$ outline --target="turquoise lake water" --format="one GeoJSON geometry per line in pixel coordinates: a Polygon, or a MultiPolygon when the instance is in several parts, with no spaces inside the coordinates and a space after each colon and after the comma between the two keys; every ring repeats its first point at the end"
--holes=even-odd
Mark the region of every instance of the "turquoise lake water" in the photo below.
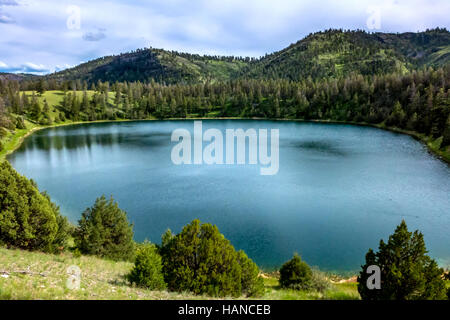
{"type": "Polygon", "coordinates": [[[228,120],[203,121],[203,129],[216,128],[225,133],[225,129],[280,129],[279,173],[273,176],[260,176],[260,167],[253,165],[173,165],[170,152],[176,143],[171,142],[172,131],[180,127],[193,132],[193,122],[187,121],[102,123],[60,127],[39,131],[27,138],[21,147],[7,158],[19,172],[36,181],[41,190],[46,190],[70,220],[76,222],[84,209],[92,205],[97,197],[113,195],[134,224],[135,238],[139,241],[146,239],[159,244],[161,234],[168,228],[175,232],[194,219],[215,224],[237,249],[243,249],[260,266],[268,269],[278,267],[296,251],[310,264],[325,270],[342,272],[358,270],[369,248],[377,248],[380,238],[386,239],[404,218],[410,229],[418,229],[423,232],[430,255],[442,265],[450,265],[450,167],[429,154],[422,144],[410,137],[373,128],[347,125],[291,122],[228,120]]]}

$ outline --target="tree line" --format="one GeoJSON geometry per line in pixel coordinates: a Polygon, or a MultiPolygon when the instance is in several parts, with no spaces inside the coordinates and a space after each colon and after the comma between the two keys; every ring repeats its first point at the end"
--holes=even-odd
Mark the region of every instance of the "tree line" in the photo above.
{"type": "Polygon", "coordinates": [[[435,70],[431,68],[412,72],[407,74],[394,74],[375,76],[352,75],[344,78],[334,79],[314,80],[310,78],[297,82],[286,80],[238,80],[225,82],[185,85],[167,85],[151,81],[150,83],[132,82],[115,83],[101,82],[88,86],[87,82],[73,81],[59,83],[42,80],[35,82],[0,81],[0,125],[9,129],[22,128],[24,118],[43,124],[69,120],[82,121],[128,119],[214,117],[240,117],[249,118],[323,120],[379,124],[417,132],[436,139],[442,137],[441,148],[450,145],[450,65],[435,70]],[[38,97],[47,90],[63,90],[62,102],[56,106],[49,106],[48,101],[40,102],[38,97]],[[57,115],[52,118],[49,113],[53,108],[57,115]],[[34,90],[32,94],[26,94],[24,90],[34,90]]]}

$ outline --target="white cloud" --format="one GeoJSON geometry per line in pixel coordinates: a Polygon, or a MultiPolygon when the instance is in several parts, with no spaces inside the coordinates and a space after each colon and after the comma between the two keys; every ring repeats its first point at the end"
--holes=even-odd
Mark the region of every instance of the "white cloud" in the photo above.
{"type": "Polygon", "coordinates": [[[0,71],[4,72],[13,73],[23,73],[40,74],[44,74],[50,72],[49,68],[44,65],[40,64],[36,64],[29,62],[23,63],[25,64],[15,65],[8,65],[0,60],[0,71]]]}
{"type": "Polygon", "coordinates": [[[35,72],[43,72],[48,70],[48,68],[41,64],[36,64],[29,62],[26,63],[21,66],[25,69],[32,70],[35,72]]]}
{"type": "Polygon", "coordinates": [[[10,24],[15,23],[15,20],[9,15],[5,13],[0,12],[0,23],[5,24],[10,24]]]}

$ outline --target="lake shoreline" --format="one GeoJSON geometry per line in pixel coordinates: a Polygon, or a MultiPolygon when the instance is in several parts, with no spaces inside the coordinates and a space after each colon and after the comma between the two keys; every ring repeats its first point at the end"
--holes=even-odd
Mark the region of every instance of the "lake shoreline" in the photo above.
{"type": "MultiPolygon", "coordinates": [[[[231,121],[235,120],[238,121],[247,121],[244,127],[252,127],[254,124],[265,125],[257,121],[269,121],[265,124],[271,127],[277,127],[281,128],[286,125],[288,128],[297,127],[294,122],[301,122],[350,125],[348,127],[342,126],[329,126],[331,127],[308,125],[304,127],[309,128],[316,128],[316,132],[315,136],[320,136],[322,131],[327,131],[328,129],[337,130],[348,128],[348,130],[361,130],[356,127],[374,127],[378,129],[386,129],[371,125],[367,125],[359,123],[349,123],[334,121],[311,121],[301,120],[279,119],[271,120],[273,119],[249,118],[230,118],[193,118],[185,119],[173,118],[162,121],[155,119],[131,120],[109,120],[85,122],[67,122],[44,126],[38,126],[27,122],[28,130],[17,130],[16,134],[20,135],[20,139],[18,138],[14,140],[15,144],[15,148],[10,150],[8,155],[12,154],[20,147],[27,137],[40,130],[55,128],[59,127],[75,126],[81,124],[86,124],[86,127],[81,127],[82,131],[88,128],[90,124],[99,123],[104,123],[113,126],[117,126],[113,123],[120,122],[130,123],[128,124],[124,124],[124,128],[132,127],[132,128],[140,123],[145,126],[145,122],[150,122],[152,121],[156,122],[146,127],[151,128],[164,125],[165,121],[167,125],[172,120],[174,122],[168,126],[175,129],[178,125],[182,126],[192,124],[196,120],[203,120],[206,122],[219,120],[215,125],[219,127],[232,127],[238,124],[231,121]],[[184,122],[186,121],[191,121],[188,123],[184,122]],[[293,123],[289,124],[290,120],[293,123]],[[228,119],[230,122],[226,123],[228,119]],[[357,126],[352,128],[353,125],[357,126]],[[225,120],[221,122],[220,120],[225,120]]],[[[343,277],[351,277],[358,273],[353,269],[334,269],[330,270],[325,269],[325,272],[330,274],[339,275],[343,277]]],[[[277,267],[264,267],[263,265],[262,270],[269,273],[277,269],[277,267]]],[[[364,133],[384,136],[380,132],[376,133],[376,131],[367,130],[363,130],[364,133]]],[[[53,135],[53,130],[42,133],[45,135],[53,135]]],[[[416,148],[420,148],[424,154],[424,149],[416,143],[416,148]]],[[[27,140],[26,144],[34,141],[34,137],[32,140],[27,140]]],[[[11,157],[6,159],[9,161],[14,162],[11,157]]],[[[415,139],[420,140],[419,136],[414,136],[415,139]]],[[[410,143],[414,143],[414,140],[408,139],[410,143]]],[[[383,144],[381,144],[379,148],[384,149],[383,144]]],[[[396,132],[394,129],[389,130],[398,133],[403,133],[401,132],[396,132]]],[[[132,134],[133,130],[130,129],[129,133],[132,134]]],[[[355,148],[361,148],[362,146],[355,146],[355,148]]],[[[369,149],[370,145],[365,144],[369,149]]],[[[214,122],[210,123],[210,125],[214,125],[214,122]]],[[[330,138],[331,138],[336,135],[331,135],[330,138]]],[[[448,265],[442,265],[444,266],[448,268],[448,265]]],[[[75,127],[72,129],[77,130],[77,128],[75,127]]],[[[103,129],[103,126],[98,127],[103,129]]]]}
{"type": "MultiPolygon", "coordinates": [[[[433,146],[431,138],[417,132],[393,127],[389,127],[382,124],[373,124],[360,122],[329,120],[318,120],[288,119],[284,118],[278,119],[272,119],[253,117],[254,118],[231,117],[216,117],[212,118],[204,117],[198,118],[187,118],[149,119],[130,119],[108,120],[84,121],[60,123],[56,124],[32,127],[14,143],[0,152],[0,161],[6,160],[7,156],[15,152],[22,144],[25,139],[34,133],[41,130],[60,127],[85,124],[106,123],[135,122],[169,121],[173,121],[226,120],[243,120],[264,121],[297,122],[310,123],[333,124],[352,125],[366,127],[370,127],[388,131],[395,133],[408,135],[425,145],[430,153],[438,159],[450,166],[450,151],[443,151],[433,146]]],[[[9,138],[10,142],[19,134],[15,133],[9,138]]]]}

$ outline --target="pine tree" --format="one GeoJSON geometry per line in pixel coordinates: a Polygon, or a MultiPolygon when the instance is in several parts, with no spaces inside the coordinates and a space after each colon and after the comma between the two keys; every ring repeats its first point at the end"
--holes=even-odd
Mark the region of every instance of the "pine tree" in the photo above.
{"type": "Polygon", "coordinates": [[[89,100],[88,95],[86,90],[83,90],[83,95],[81,107],[80,111],[85,112],[87,112],[89,109],[89,100]]]}
{"type": "Polygon", "coordinates": [[[0,164],[0,244],[28,250],[40,250],[52,252],[57,250],[58,247],[64,246],[69,236],[69,229],[67,220],[60,216],[57,206],[52,203],[46,194],[41,194],[34,183],[16,172],[6,160],[0,164]]]}
{"type": "Polygon", "coordinates": [[[409,300],[446,299],[446,288],[445,283],[442,277],[444,273],[443,270],[438,267],[437,263],[428,256],[423,236],[420,232],[416,231],[413,233],[409,232],[405,221],[403,221],[389,238],[388,242],[380,241],[379,251],[375,253],[371,248],[366,255],[366,263],[362,268],[358,281],[358,290],[363,300],[409,300]],[[369,266],[378,266],[381,270],[381,290],[370,290],[367,286],[368,277],[367,270],[369,266]]]}
{"type": "Polygon", "coordinates": [[[133,226],[129,224],[126,213],[119,208],[117,203],[111,197],[109,201],[103,196],[97,199],[93,207],[87,209],[83,212],[82,217],[79,221],[79,226],[76,232],[75,240],[77,247],[84,254],[96,255],[102,257],[114,260],[131,260],[134,256],[133,226]]]}
{"type": "Polygon", "coordinates": [[[162,272],[162,260],[155,245],[148,243],[138,245],[134,266],[130,273],[127,275],[127,279],[138,286],[153,290],[160,290],[165,289],[166,286],[162,272]]]}
{"type": "Polygon", "coordinates": [[[228,296],[255,295],[261,293],[261,281],[258,276],[259,272],[256,266],[245,254],[236,252],[234,248],[226,238],[221,234],[216,226],[209,224],[202,224],[197,219],[190,224],[185,226],[180,234],[173,236],[170,230],[163,235],[161,253],[163,260],[163,273],[169,290],[181,292],[190,291],[196,294],[207,294],[220,297],[228,296]]]}
{"type": "Polygon", "coordinates": [[[41,115],[42,110],[39,102],[33,91],[31,106],[30,111],[30,115],[33,120],[38,121],[41,115]]]}
{"type": "Polygon", "coordinates": [[[299,290],[306,290],[310,288],[312,279],[312,271],[310,267],[305,262],[301,260],[300,256],[296,254],[292,259],[284,264],[283,265],[280,270],[280,277],[279,282],[281,287],[299,290]]]}

